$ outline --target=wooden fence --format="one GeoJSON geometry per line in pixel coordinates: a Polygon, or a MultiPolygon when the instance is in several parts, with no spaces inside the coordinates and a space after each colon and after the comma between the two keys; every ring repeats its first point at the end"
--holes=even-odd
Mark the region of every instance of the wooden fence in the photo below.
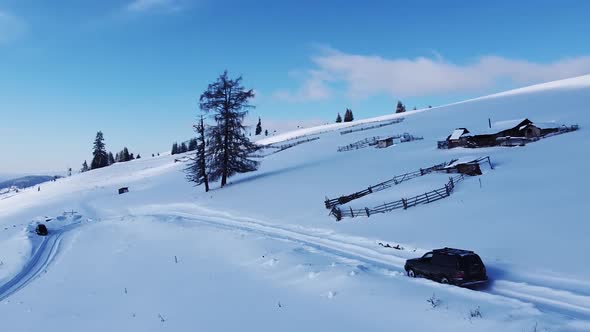
{"type": "Polygon", "coordinates": [[[327,209],[331,209],[339,205],[345,204],[353,200],[363,197],[372,193],[384,190],[401,183],[436,171],[441,171],[445,169],[445,167],[456,161],[456,159],[450,161],[435,165],[431,167],[395,176],[392,178],[383,182],[371,186],[364,190],[348,195],[341,196],[333,199],[326,198],[325,202],[325,206],[327,209]]]}
{"type": "Polygon", "coordinates": [[[301,144],[313,141],[320,139],[320,137],[310,137],[310,138],[293,142],[293,143],[279,145],[273,144],[266,145],[260,148],[259,150],[264,149],[274,149],[276,150],[266,154],[250,154],[249,157],[254,158],[263,158],[271,155],[285,150],[301,144]]]}
{"type": "MultiPolygon", "coordinates": [[[[365,139],[349,144],[345,146],[339,146],[337,150],[339,152],[355,150],[365,148],[371,146],[377,145],[378,140],[379,140],[385,137],[375,136],[373,137],[365,138],[365,139]]],[[[400,135],[395,135],[393,136],[389,136],[395,139],[401,138],[400,137],[400,135]]]]}
{"type": "MultiPolygon", "coordinates": [[[[369,126],[358,128],[354,128],[341,131],[340,134],[343,135],[351,133],[356,132],[367,130],[375,129],[395,124],[402,122],[405,118],[399,118],[394,120],[387,122],[369,126]]],[[[366,125],[364,124],[360,124],[357,126],[366,125]]]]}
{"type": "Polygon", "coordinates": [[[550,133],[546,135],[542,136],[542,138],[545,138],[562,134],[570,132],[579,130],[579,125],[575,124],[577,125],[566,126],[564,125],[558,128],[558,129],[556,132],[550,133]]]}
{"type": "Polygon", "coordinates": [[[361,209],[345,208],[334,206],[329,214],[332,215],[339,221],[346,217],[350,218],[361,217],[369,217],[373,214],[389,212],[398,209],[406,209],[424,204],[428,204],[450,196],[450,195],[454,190],[456,184],[466,177],[462,174],[449,178],[449,181],[442,187],[423,194],[408,198],[403,198],[399,200],[387,203],[371,208],[366,207],[361,209]]]}

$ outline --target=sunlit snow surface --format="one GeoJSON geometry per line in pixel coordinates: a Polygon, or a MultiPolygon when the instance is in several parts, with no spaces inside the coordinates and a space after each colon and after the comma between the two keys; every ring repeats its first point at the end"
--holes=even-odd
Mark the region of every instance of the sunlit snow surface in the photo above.
{"type": "MultiPolygon", "coordinates": [[[[349,123],[312,128],[263,139],[259,144],[274,143],[298,136],[320,133],[320,139],[265,157],[258,171],[233,177],[227,187],[207,193],[185,181],[182,163],[174,163],[174,155],[140,159],[44,184],[42,190],[24,190],[15,195],[0,198],[0,288],[0,306],[0,325],[8,331],[155,331],[300,330],[519,331],[577,331],[590,330],[590,267],[587,262],[590,207],[587,203],[589,145],[590,75],[405,114],[403,123],[341,136],[337,129],[366,122],[388,121],[400,115],[391,115],[349,123]],[[496,169],[484,168],[484,175],[461,182],[451,197],[428,205],[364,218],[334,220],[324,206],[324,198],[352,193],[400,174],[459,158],[475,158],[489,155],[496,169]],[[469,290],[406,277],[402,268],[405,260],[442,245],[476,250],[485,262],[492,281],[485,289],[469,290]],[[462,127],[474,132],[486,130],[489,118],[492,122],[519,119],[581,126],[579,131],[540,140],[523,147],[438,150],[436,142],[462,127]],[[369,148],[339,153],[336,148],[371,136],[389,136],[406,132],[425,139],[382,149],[369,148]],[[51,234],[43,240],[32,232],[38,222],[46,223],[51,234]],[[435,309],[426,301],[434,295],[442,302],[435,309]],[[399,244],[404,250],[385,248],[377,243],[399,244]],[[128,186],[131,192],[118,196],[118,187],[128,186]],[[482,318],[469,316],[479,306],[482,318]]],[[[377,205],[439,188],[449,179],[446,174],[431,174],[349,203],[352,208],[377,205]]]]}

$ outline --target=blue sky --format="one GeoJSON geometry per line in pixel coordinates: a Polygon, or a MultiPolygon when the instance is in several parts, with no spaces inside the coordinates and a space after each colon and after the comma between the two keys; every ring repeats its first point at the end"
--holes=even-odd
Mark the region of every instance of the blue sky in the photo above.
{"type": "Polygon", "coordinates": [[[281,130],[293,126],[333,121],[337,113],[350,106],[358,119],[392,112],[397,100],[402,99],[409,108],[436,105],[520,86],[590,73],[589,1],[305,1],[119,0],[58,0],[52,1],[0,0],[0,173],[16,173],[79,168],[84,159],[91,159],[91,144],[97,130],[104,132],[108,149],[117,152],[125,146],[145,156],[168,149],[173,141],[188,139],[192,134],[192,123],[197,114],[197,97],[225,68],[233,75],[243,74],[245,85],[257,92],[252,118],[261,117],[266,128],[281,130]]]}

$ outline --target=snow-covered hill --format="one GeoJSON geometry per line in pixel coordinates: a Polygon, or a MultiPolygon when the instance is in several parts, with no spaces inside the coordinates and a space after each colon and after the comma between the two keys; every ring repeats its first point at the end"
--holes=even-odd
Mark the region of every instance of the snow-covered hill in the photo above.
{"type": "Polygon", "coordinates": [[[29,175],[31,176],[26,176],[15,178],[4,180],[5,181],[0,180],[0,190],[11,187],[15,187],[20,189],[35,186],[41,183],[53,180],[56,176],[38,175],[29,175]]]}
{"type": "MultiPolygon", "coordinates": [[[[46,331],[163,330],[321,330],[510,331],[566,331],[590,329],[590,270],[586,262],[590,225],[584,220],[590,211],[586,202],[590,179],[587,170],[590,116],[590,75],[511,91],[444,106],[346,123],[315,127],[263,139],[258,144],[277,143],[303,136],[321,138],[265,157],[258,171],[233,177],[227,187],[206,193],[185,181],[182,162],[174,163],[175,155],[141,159],[47,183],[40,192],[28,189],[0,201],[0,306],[0,322],[16,330],[31,331],[42,325],[46,331]],[[324,205],[324,200],[361,190],[394,176],[457,158],[468,159],[490,155],[495,170],[485,168],[483,176],[465,179],[449,198],[415,208],[336,222],[324,205]],[[407,278],[403,272],[404,260],[443,245],[477,250],[486,264],[492,281],[486,289],[470,290],[407,278]],[[523,147],[438,150],[436,141],[445,139],[455,128],[464,127],[473,132],[484,132],[489,122],[517,119],[580,125],[581,130],[541,140],[523,147]],[[368,148],[338,153],[337,148],[372,136],[390,136],[406,132],[425,138],[383,149],[368,148]],[[402,123],[341,135],[339,129],[374,125],[402,117],[402,123]],[[36,222],[47,222],[51,236],[42,240],[31,232],[36,222]],[[426,301],[435,294],[443,303],[435,308],[426,301]],[[379,246],[379,242],[402,246],[403,251],[379,246]],[[116,189],[129,186],[130,192],[119,196],[116,189]],[[470,312],[479,307],[483,317],[471,317],[470,312]]],[[[449,181],[446,174],[431,174],[356,200],[344,207],[372,206],[432,190],[449,181]]]]}

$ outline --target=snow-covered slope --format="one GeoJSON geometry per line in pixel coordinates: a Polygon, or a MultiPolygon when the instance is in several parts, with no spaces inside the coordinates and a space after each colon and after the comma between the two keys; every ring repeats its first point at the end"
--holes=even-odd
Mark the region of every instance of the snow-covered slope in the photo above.
{"type": "Polygon", "coordinates": [[[31,175],[29,176],[24,176],[22,177],[9,179],[4,181],[0,180],[0,189],[4,189],[13,186],[17,188],[25,188],[34,186],[39,184],[45,182],[53,180],[56,176],[38,175],[31,175]]]}
{"type": "MultiPolygon", "coordinates": [[[[42,324],[48,331],[75,330],[258,330],[362,330],[527,331],[547,329],[553,331],[589,330],[590,318],[590,270],[584,258],[590,247],[586,239],[590,226],[584,219],[590,213],[585,194],[590,185],[587,169],[589,136],[590,75],[404,114],[402,123],[340,136],[339,129],[398,118],[400,114],[306,129],[264,139],[259,144],[276,143],[304,135],[316,135],[321,138],[263,158],[259,171],[232,177],[229,186],[206,193],[184,181],[183,163],[175,163],[172,156],[140,159],[46,183],[40,192],[28,189],[0,202],[0,286],[0,314],[0,321],[18,330],[29,331],[42,324]],[[470,178],[459,184],[451,197],[411,209],[338,222],[328,215],[323,199],[361,190],[397,175],[457,158],[473,158],[489,155],[495,166],[478,178],[470,178]],[[441,245],[475,250],[482,256],[492,281],[489,287],[474,291],[404,277],[403,261],[441,245]],[[439,150],[436,143],[460,126],[476,132],[485,130],[489,122],[517,119],[580,125],[579,131],[544,139],[523,147],[439,150]],[[388,136],[408,132],[425,139],[381,149],[368,148],[338,153],[336,148],[373,136],[388,136]],[[32,233],[34,223],[47,220],[51,236],[42,241],[32,233]],[[434,309],[426,300],[434,294],[443,303],[434,309]],[[404,247],[400,251],[380,246],[378,242],[404,247]],[[116,189],[127,185],[131,192],[119,196],[116,189]],[[469,316],[479,306],[484,318],[469,316]]],[[[441,186],[449,179],[445,174],[431,174],[356,200],[344,207],[364,207],[419,194],[441,186]]]]}

